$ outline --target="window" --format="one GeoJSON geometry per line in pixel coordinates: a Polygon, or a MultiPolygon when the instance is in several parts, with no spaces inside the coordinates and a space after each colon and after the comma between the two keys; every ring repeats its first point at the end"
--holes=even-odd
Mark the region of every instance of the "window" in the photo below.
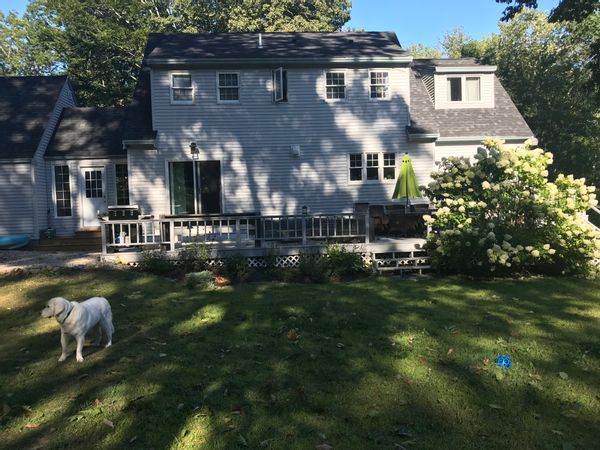
{"type": "Polygon", "coordinates": [[[72,215],[71,208],[70,176],[69,171],[69,167],[65,165],[55,166],[54,169],[55,193],[56,197],[56,217],[69,217],[72,215]]]}
{"type": "Polygon", "coordinates": [[[218,102],[239,102],[239,74],[236,72],[220,72],[217,74],[218,90],[218,102]]]}
{"type": "Polygon", "coordinates": [[[172,103],[176,103],[187,104],[193,103],[193,94],[192,79],[191,74],[187,73],[172,73],[171,76],[171,99],[172,103]]]}
{"type": "Polygon", "coordinates": [[[481,101],[480,94],[480,77],[466,77],[466,101],[481,101]]]}
{"type": "Polygon", "coordinates": [[[345,72],[326,72],[326,99],[331,100],[342,100],[346,98],[345,83],[345,72]]]}
{"type": "Polygon", "coordinates": [[[383,180],[396,180],[396,162],[395,153],[383,153],[383,180]]]}
{"type": "Polygon", "coordinates": [[[362,173],[363,169],[362,160],[362,154],[349,154],[350,161],[349,159],[350,169],[349,167],[350,173],[350,181],[358,181],[362,180],[362,173]]]}
{"type": "Polygon", "coordinates": [[[366,180],[379,180],[379,153],[366,153],[366,180]]]}
{"type": "Polygon", "coordinates": [[[287,70],[283,70],[282,68],[278,68],[272,72],[273,88],[273,102],[287,102],[287,70]]]}
{"type": "Polygon", "coordinates": [[[396,180],[396,163],[397,159],[395,153],[367,153],[363,154],[357,153],[355,154],[349,154],[349,181],[361,181],[396,180]]]}
{"type": "Polygon", "coordinates": [[[375,71],[370,73],[370,98],[379,100],[382,99],[389,99],[389,79],[388,72],[375,71]]]}
{"type": "Polygon", "coordinates": [[[116,164],[115,167],[116,189],[116,195],[117,205],[129,205],[128,173],[128,168],[127,164],[116,164]]]}
{"type": "Polygon", "coordinates": [[[462,78],[447,78],[448,86],[448,97],[449,101],[462,101],[462,78]]]}
{"type": "Polygon", "coordinates": [[[462,101],[469,102],[477,102],[481,100],[481,81],[480,77],[450,77],[447,79],[448,87],[448,100],[452,102],[458,102],[462,101]]]}

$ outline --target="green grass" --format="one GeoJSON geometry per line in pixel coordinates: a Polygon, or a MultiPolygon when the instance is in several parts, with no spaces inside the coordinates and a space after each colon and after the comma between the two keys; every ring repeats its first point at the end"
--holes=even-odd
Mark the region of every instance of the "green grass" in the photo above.
{"type": "Polygon", "coordinates": [[[208,449],[235,448],[313,449],[324,442],[338,449],[391,449],[397,443],[408,449],[525,449],[597,448],[600,425],[600,283],[576,279],[540,279],[475,282],[453,279],[400,280],[385,278],[342,284],[309,285],[291,284],[250,284],[205,292],[191,290],[162,278],[127,272],[94,271],[0,279],[0,448],[208,449]],[[112,304],[116,329],[113,346],[107,350],[84,349],[85,362],[77,363],[72,355],[65,363],[56,362],[60,352],[58,323],[38,316],[45,301],[58,294],[77,301],[93,295],[106,296],[112,304]],[[510,354],[515,365],[506,371],[495,368],[494,360],[498,354],[510,354]]]}

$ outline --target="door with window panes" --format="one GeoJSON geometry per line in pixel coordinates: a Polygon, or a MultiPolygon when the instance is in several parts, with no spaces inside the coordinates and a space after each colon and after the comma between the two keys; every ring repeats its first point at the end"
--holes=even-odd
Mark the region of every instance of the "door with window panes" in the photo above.
{"type": "Polygon", "coordinates": [[[81,169],[82,182],[81,186],[82,210],[82,227],[98,227],[100,224],[98,217],[99,214],[105,212],[106,208],[106,197],[105,186],[104,167],[86,167],[81,169]]]}

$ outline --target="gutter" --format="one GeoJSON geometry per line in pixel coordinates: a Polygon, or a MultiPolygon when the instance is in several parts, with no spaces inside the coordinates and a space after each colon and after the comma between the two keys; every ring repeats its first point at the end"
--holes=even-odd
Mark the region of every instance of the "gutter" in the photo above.
{"type": "Polygon", "coordinates": [[[439,143],[444,143],[465,142],[463,141],[472,142],[480,142],[486,139],[492,138],[496,138],[501,139],[507,141],[520,141],[533,140],[535,145],[537,145],[537,139],[532,136],[501,136],[490,134],[492,135],[480,136],[467,136],[445,137],[439,137],[438,140],[439,143]]]}
{"type": "Polygon", "coordinates": [[[0,164],[12,164],[10,163],[18,164],[27,163],[31,164],[33,162],[33,158],[18,158],[10,159],[12,158],[7,158],[5,159],[0,159],[0,164]]]}

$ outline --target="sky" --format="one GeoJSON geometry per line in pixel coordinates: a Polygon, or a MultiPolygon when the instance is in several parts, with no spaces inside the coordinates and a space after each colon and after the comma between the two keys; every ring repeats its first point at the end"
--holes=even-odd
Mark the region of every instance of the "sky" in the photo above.
{"type": "MultiPolygon", "coordinates": [[[[413,43],[422,43],[429,46],[436,47],[446,32],[458,27],[463,27],[467,35],[477,39],[496,31],[504,6],[491,0],[352,0],[352,19],[345,25],[354,28],[363,28],[368,31],[395,31],[402,45],[407,46],[413,43]]],[[[21,12],[26,8],[27,0],[0,0],[0,9],[5,13],[10,10],[21,12]]],[[[548,11],[556,6],[560,0],[538,0],[539,9],[548,11]]]]}

